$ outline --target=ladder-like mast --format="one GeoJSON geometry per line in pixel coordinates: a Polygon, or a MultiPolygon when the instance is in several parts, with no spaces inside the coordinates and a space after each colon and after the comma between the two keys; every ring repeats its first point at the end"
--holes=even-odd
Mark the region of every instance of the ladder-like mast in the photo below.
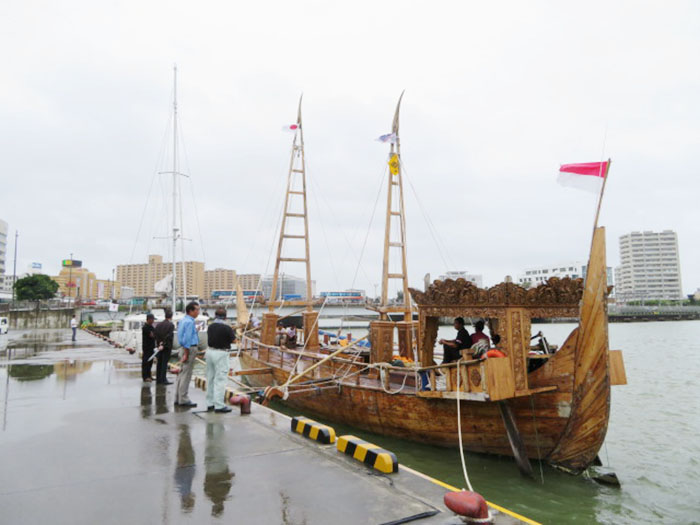
{"type": "Polygon", "coordinates": [[[270,300],[268,304],[269,310],[273,311],[274,307],[282,304],[283,293],[278,294],[279,282],[279,272],[281,262],[291,262],[304,263],[306,270],[306,298],[301,301],[283,301],[289,305],[302,305],[307,307],[307,311],[312,311],[313,300],[312,291],[307,205],[305,164],[303,131],[301,111],[302,97],[300,97],[292,150],[290,159],[284,207],[283,212],[270,300]],[[284,241],[289,239],[304,240],[305,246],[305,258],[283,256],[283,249],[284,241]],[[301,218],[304,224],[303,234],[293,233],[286,233],[289,225],[288,218],[301,218]],[[297,201],[301,196],[303,212],[290,212],[291,201],[297,201]],[[300,177],[301,189],[294,189],[298,187],[300,177]]]}
{"type": "Polygon", "coordinates": [[[410,321],[412,316],[408,286],[408,278],[406,256],[406,235],[405,216],[399,131],[399,118],[402,93],[397,104],[392,126],[392,136],[390,153],[385,230],[382,284],[380,311],[382,319],[388,319],[388,312],[404,312],[404,321],[410,321]],[[402,304],[389,305],[388,289],[390,279],[398,279],[402,280],[403,300],[402,304]],[[401,273],[390,273],[391,248],[400,248],[401,273]],[[395,217],[399,224],[399,239],[392,239],[392,227],[395,217]],[[397,196],[393,194],[397,188],[397,196]],[[396,204],[399,209],[393,209],[396,204]]]}

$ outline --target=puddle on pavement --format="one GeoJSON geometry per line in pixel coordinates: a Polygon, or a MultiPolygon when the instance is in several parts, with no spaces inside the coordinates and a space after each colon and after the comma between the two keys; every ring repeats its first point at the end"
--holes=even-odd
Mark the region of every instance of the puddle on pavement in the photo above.
{"type": "MultiPolygon", "coordinates": [[[[230,493],[234,482],[235,473],[230,470],[227,449],[225,426],[220,422],[207,422],[205,433],[204,468],[203,492],[208,501],[199,504],[211,505],[211,517],[221,517],[224,513],[225,503],[231,499],[230,493]]],[[[192,486],[198,466],[196,460],[191,438],[189,425],[183,424],[178,427],[178,440],[177,457],[174,475],[175,489],[179,496],[181,511],[186,514],[192,512],[196,504],[195,492],[192,486]]]]}

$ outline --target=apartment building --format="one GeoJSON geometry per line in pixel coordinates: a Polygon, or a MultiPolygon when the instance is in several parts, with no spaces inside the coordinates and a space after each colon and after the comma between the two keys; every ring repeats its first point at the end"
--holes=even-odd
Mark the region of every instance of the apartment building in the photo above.
{"type": "MultiPolygon", "coordinates": [[[[172,262],[163,262],[163,257],[159,255],[149,255],[147,263],[137,264],[117,265],[117,279],[122,285],[133,289],[136,297],[152,297],[156,295],[154,288],[155,283],[173,273],[172,262]]],[[[177,263],[177,276],[176,289],[179,296],[183,295],[185,289],[184,285],[186,282],[186,292],[188,297],[205,297],[204,271],[204,263],[196,261],[186,261],[184,265],[186,280],[183,279],[183,263],[177,263]]]]}
{"type": "Polygon", "coordinates": [[[236,287],[236,274],[235,270],[216,268],[218,269],[204,271],[204,299],[211,299],[214,291],[235,291],[236,287]]]}
{"type": "Polygon", "coordinates": [[[261,278],[261,274],[238,274],[237,277],[241,287],[244,290],[258,290],[260,285],[261,278]]]}
{"type": "Polygon", "coordinates": [[[619,301],[650,300],[678,300],[683,298],[677,233],[671,230],[666,230],[659,232],[648,231],[640,232],[634,232],[621,236],[619,240],[620,254],[620,266],[616,268],[616,296],[619,301]]]}
{"type": "Polygon", "coordinates": [[[50,277],[59,284],[58,294],[64,297],[71,297],[75,299],[87,300],[112,299],[121,299],[121,285],[118,281],[114,281],[103,279],[98,279],[95,274],[86,268],[79,267],[73,268],[63,267],[57,276],[50,277]]]}
{"type": "MultiPolygon", "coordinates": [[[[544,283],[550,278],[554,277],[561,278],[568,277],[574,279],[580,278],[585,279],[587,271],[587,263],[579,261],[570,261],[562,263],[527,268],[518,274],[516,282],[521,286],[530,287],[538,286],[544,283]]],[[[612,267],[607,267],[607,281],[608,285],[613,285],[614,279],[614,273],[612,267]]]]}

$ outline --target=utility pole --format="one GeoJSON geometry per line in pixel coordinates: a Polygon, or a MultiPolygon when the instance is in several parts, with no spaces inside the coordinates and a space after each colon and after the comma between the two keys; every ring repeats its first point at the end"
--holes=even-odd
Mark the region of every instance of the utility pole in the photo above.
{"type": "Polygon", "coordinates": [[[16,297],[16,293],[15,289],[16,285],[16,273],[17,253],[18,235],[18,230],[16,230],[15,239],[14,251],[13,274],[12,300],[13,304],[16,297]]]}

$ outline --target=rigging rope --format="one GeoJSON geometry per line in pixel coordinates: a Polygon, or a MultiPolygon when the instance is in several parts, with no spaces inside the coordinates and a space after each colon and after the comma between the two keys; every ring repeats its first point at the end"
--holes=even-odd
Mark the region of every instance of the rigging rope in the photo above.
{"type": "Polygon", "coordinates": [[[460,409],[461,401],[460,383],[461,373],[460,366],[461,368],[461,357],[457,362],[457,379],[456,383],[457,387],[457,413],[458,433],[460,456],[463,473],[466,484],[469,490],[473,492],[473,489],[468,476],[463,447],[461,425],[461,413],[460,409]]]}
{"type": "Polygon", "coordinates": [[[422,213],[429,231],[436,245],[440,257],[443,263],[446,267],[450,267],[443,253],[443,247],[453,268],[456,268],[445,243],[439,235],[438,231],[435,227],[420,199],[416,190],[411,180],[406,171],[404,162],[400,159],[402,170],[402,175],[405,175],[410,187],[422,213]]]}
{"type": "MultiPolygon", "coordinates": [[[[307,345],[308,339],[305,338],[301,351],[298,355],[295,363],[291,370],[286,382],[282,387],[283,389],[287,389],[289,385],[291,380],[293,379],[292,374],[296,371],[298,364],[307,345]]],[[[317,329],[318,321],[322,312],[325,307],[328,297],[326,297],[315,319],[314,323],[311,328],[310,333],[317,329]]]]}
{"type": "Polygon", "coordinates": [[[353,277],[351,288],[354,288],[358,272],[361,265],[361,261],[366,247],[371,227],[376,211],[378,202],[381,195],[381,191],[383,186],[384,180],[386,178],[387,168],[385,165],[382,178],[372,212],[363,244],[360,253],[358,262],[358,266],[353,277]]]}
{"type": "MultiPolygon", "coordinates": [[[[184,154],[190,186],[194,211],[199,237],[203,260],[203,262],[206,262],[206,258],[200,221],[195,196],[194,185],[192,182],[190,165],[184,135],[184,128],[182,124],[182,120],[180,119],[178,128],[180,135],[180,142],[184,154]]],[[[182,213],[182,204],[181,206],[181,215],[182,213]]],[[[184,260],[184,253],[183,255],[183,262],[184,260]]]]}
{"type": "Polygon", "coordinates": [[[138,242],[146,212],[148,208],[148,204],[155,180],[158,174],[158,168],[161,164],[165,154],[164,151],[166,147],[166,141],[172,119],[172,113],[170,115],[164,131],[160,149],[157,158],[148,192],[144,204],[136,236],[130,257],[129,264],[133,263],[133,259],[138,242]]]}

